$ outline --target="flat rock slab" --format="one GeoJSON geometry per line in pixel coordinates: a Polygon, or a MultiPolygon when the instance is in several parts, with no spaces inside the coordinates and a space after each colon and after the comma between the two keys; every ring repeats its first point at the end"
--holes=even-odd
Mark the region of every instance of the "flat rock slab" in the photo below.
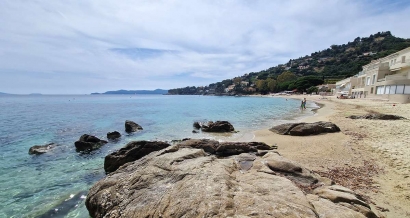
{"type": "Polygon", "coordinates": [[[104,166],[106,173],[112,172],[116,170],[121,166],[125,164],[139,159],[154,151],[161,150],[171,145],[165,142],[153,141],[154,142],[148,141],[131,141],[124,147],[117,151],[110,154],[105,157],[104,166]]]}
{"type": "Polygon", "coordinates": [[[403,120],[407,118],[401,116],[395,115],[386,114],[372,113],[368,113],[370,114],[362,115],[352,115],[346,118],[355,119],[363,119],[380,120],[403,120]]]}
{"type": "Polygon", "coordinates": [[[336,125],[330,122],[326,122],[320,121],[319,122],[309,123],[303,123],[305,122],[297,123],[287,123],[275,126],[269,130],[271,131],[281,135],[304,136],[315,135],[326,133],[340,132],[340,128],[336,125]]]}
{"type": "Polygon", "coordinates": [[[349,190],[339,187],[332,188],[317,181],[322,181],[320,176],[270,150],[261,157],[250,151],[245,152],[242,148],[235,151],[244,151],[244,153],[227,156],[218,156],[216,151],[220,146],[215,141],[209,140],[202,142],[197,140],[192,142],[188,140],[176,145],[157,151],[152,152],[137,160],[124,165],[95,184],[88,193],[85,203],[91,217],[107,218],[132,217],[308,217],[317,218],[319,214],[328,214],[331,218],[341,212],[351,214],[355,217],[372,217],[373,213],[368,206],[349,190]],[[308,193],[301,189],[299,181],[303,181],[309,185],[313,183],[320,188],[316,192],[312,191],[308,193]],[[214,154],[207,152],[202,148],[209,148],[211,142],[217,148],[214,154]],[[303,178],[314,178],[308,181],[303,178]]]}
{"type": "Polygon", "coordinates": [[[29,154],[31,155],[35,154],[37,155],[46,153],[55,147],[56,147],[56,144],[54,143],[48,143],[50,144],[42,145],[38,145],[32,146],[29,150],[29,154]]]}

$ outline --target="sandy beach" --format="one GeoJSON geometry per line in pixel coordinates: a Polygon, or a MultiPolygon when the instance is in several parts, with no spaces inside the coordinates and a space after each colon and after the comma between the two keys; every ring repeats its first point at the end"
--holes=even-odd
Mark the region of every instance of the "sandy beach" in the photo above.
{"type": "Polygon", "coordinates": [[[336,182],[352,189],[365,196],[382,217],[410,217],[410,120],[366,120],[362,119],[354,120],[345,117],[352,115],[361,115],[372,111],[382,113],[398,115],[410,119],[410,104],[398,104],[393,102],[356,99],[338,99],[334,96],[323,98],[317,95],[282,96],[282,97],[300,99],[305,98],[309,101],[314,101],[322,106],[314,116],[304,118],[300,120],[304,122],[327,121],[333,122],[340,127],[341,132],[314,136],[307,136],[303,137],[278,135],[266,129],[254,132],[255,140],[278,146],[278,152],[287,158],[297,161],[312,170],[322,175],[330,177],[336,182]]]}

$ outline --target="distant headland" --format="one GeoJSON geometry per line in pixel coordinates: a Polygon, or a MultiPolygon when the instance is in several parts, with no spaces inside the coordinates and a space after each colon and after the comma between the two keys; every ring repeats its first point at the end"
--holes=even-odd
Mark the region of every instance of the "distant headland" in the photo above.
{"type": "Polygon", "coordinates": [[[168,90],[158,89],[154,89],[156,90],[125,90],[109,91],[102,93],[91,93],[92,95],[101,94],[167,94],[168,92],[168,90]]]}

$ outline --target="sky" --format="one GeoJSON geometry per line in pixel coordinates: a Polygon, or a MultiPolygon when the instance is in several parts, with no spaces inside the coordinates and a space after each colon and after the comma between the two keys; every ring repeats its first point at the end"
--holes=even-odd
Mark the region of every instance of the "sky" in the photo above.
{"type": "Polygon", "coordinates": [[[39,93],[46,94],[85,94],[123,89],[130,90],[139,90],[168,89],[189,86],[202,86],[252,72],[257,72],[318,51],[329,48],[333,44],[345,44],[359,36],[364,37],[383,31],[390,31],[395,37],[410,38],[410,1],[406,0],[331,0],[327,1],[317,0],[170,0],[74,0],[70,1],[54,0],[0,0],[0,92],[19,94],[39,93]]]}

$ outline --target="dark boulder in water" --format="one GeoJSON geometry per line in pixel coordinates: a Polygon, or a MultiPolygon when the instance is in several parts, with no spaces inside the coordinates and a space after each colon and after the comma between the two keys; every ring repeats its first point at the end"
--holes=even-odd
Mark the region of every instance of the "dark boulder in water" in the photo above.
{"type": "Polygon", "coordinates": [[[117,139],[121,137],[121,134],[117,131],[113,131],[115,132],[108,132],[107,134],[107,138],[111,140],[113,140],[117,139]]]}
{"type": "Polygon", "coordinates": [[[110,154],[105,157],[104,166],[105,172],[108,173],[113,172],[123,165],[129,162],[132,162],[141,158],[154,151],[161,150],[171,145],[165,142],[157,141],[132,141],[134,142],[129,142],[126,146],[117,151],[110,154]]]}
{"type": "Polygon", "coordinates": [[[86,134],[85,134],[81,136],[79,140],[75,142],[75,146],[78,152],[79,151],[87,151],[96,150],[108,142],[104,140],[101,140],[98,138],[94,136],[86,134]]]}
{"type": "Polygon", "coordinates": [[[31,155],[35,154],[39,155],[37,154],[42,154],[46,153],[55,147],[57,145],[54,143],[48,143],[50,144],[42,145],[38,145],[32,146],[29,150],[29,154],[31,155]]]}
{"type": "Polygon", "coordinates": [[[201,128],[201,124],[199,122],[195,122],[194,121],[193,126],[195,129],[200,129],[201,128]]]}
{"type": "Polygon", "coordinates": [[[126,120],[125,123],[125,131],[128,133],[135,132],[139,130],[143,130],[143,128],[138,124],[132,121],[128,120],[126,120]]]}
{"type": "Polygon", "coordinates": [[[213,122],[211,121],[206,124],[201,125],[202,131],[207,132],[233,132],[234,130],[234,128],[232,124],[227,121],[219,121],[213,122]]]}

